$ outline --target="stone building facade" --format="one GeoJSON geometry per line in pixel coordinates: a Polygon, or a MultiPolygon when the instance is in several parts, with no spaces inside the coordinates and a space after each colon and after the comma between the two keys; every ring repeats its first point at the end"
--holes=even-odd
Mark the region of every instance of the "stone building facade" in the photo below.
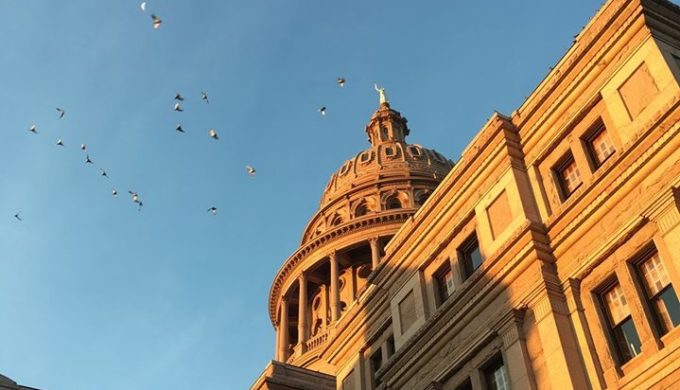
{"type": "Polygon", "coordinates": [[[675,289],[680,287],[680,8],[665,0],[608,0],[575,39],[573,45],[524,103],[508,117],[495,112],[454,164],[436,151],[405,143],[409,130],[405,118],[384,101],[365,127],[372,146],[347,162],[331,177],[318,210],[306,228],[299,249],[286,260],[276,276],[269,297],[270,316],[276,332],[275,358],[251,389],[443,389],[613,389],[680,388],[680,305],[675,289]]]}

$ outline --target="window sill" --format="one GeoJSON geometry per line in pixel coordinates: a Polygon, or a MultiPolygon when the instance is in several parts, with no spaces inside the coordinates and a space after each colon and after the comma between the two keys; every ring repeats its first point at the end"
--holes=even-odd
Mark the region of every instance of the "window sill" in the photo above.
{"type": "Polygon", "coordinates": [[[680,326],[676,326],[675,328],[671,330],[666,334],[662,336],[661,336],[660,340],[663,348],[676,343],[680,340],[680,326]]]}
{"type": "Polygon", "coordinates": [[[627,362],[621,365],[618,370],[619,378],[624,377],[629,374],[642,364],[645,359],[643,357],[646,353],[642,352],[627,362]]]}

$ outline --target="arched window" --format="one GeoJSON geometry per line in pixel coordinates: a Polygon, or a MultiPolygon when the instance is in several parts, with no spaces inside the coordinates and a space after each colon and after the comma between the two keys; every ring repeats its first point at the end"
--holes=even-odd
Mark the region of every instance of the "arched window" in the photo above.
{"type": "Polygon", "coordinates": [[[337,226],[343,223],[343,220],[341,216],[339,215],[335,215],[332,220],[331,222],[331,226],[337,226]]]}
{"type": "Polygon", "coordinates": [[[368,210],[366,203],[367,202],[362,201],[355,209],[355,214],[354,212],[355,217],[359,217],[363,216],[367,214],[368,210]]]}
{"type": "Polygon", "coordinates": [[[387,127],[383,126],[381,126],[381,140],[384,141],[388,139],[388,131],[387,127]]]}
{"type": "Polygon", "coordinates": [[[402,208],[402,204],[398,197],[399,196],[393,195],[388,198],[385,203],[385,207],[387,210],[398,209],[402,208]]]}
{"type": "Polygon", "coordinates": [[[424,193],[420,193],[417,198],[417,203],[422,206],[432,193],[427,192],[422,192],[424,193]]]}

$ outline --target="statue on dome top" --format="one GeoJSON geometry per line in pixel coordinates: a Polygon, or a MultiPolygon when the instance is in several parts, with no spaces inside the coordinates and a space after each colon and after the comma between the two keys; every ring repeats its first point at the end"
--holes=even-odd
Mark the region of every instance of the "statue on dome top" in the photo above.
{"type": "Polygon", "coordinates": [[[375,82],[374,84],[374,88],[379,94],[379,101],[381,105],[384,104],[389,103],[385,92],[385,88],[378,87],[378,86],[375,82]]]}

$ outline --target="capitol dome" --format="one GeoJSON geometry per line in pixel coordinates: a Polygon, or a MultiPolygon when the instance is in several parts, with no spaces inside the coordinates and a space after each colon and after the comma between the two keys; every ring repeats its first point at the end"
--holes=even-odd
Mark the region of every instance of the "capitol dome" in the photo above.
{"type": "Polygon", "coordinates": [[[406,143],[405,137],[410,133],[406,119],[387,102],[383,89],[379,108],[374,112],[365,128],[371,146],[343,163],[331,177],[321,197],[320,205],[303,232],[300,246],[284,263],[274,279],[269,298],[270,317],[277,330],[277,360],[323,371],[324,367],[319,355],[324,345],[335,336],[334,330],[352,304],[366,287],[372,273],[379,271],[386,245],[407,219],[416,212],[452,168],[454,163],[437,152],[418,145],[406,143]]]}
{"type": "Polygon", "coordinates": [[[371,146],[343,163],[341,167],[332,175],[322,195],[318,212],[313,217],[303,235],[302,244],[334,227],[368,214],[388,210],[419,207],[453,166],[452,162],[439,153],[416,144],[406,144],[405,137],[410,133],[406,119],[385,101],[372,116],[365,129],[371,146]]]}

